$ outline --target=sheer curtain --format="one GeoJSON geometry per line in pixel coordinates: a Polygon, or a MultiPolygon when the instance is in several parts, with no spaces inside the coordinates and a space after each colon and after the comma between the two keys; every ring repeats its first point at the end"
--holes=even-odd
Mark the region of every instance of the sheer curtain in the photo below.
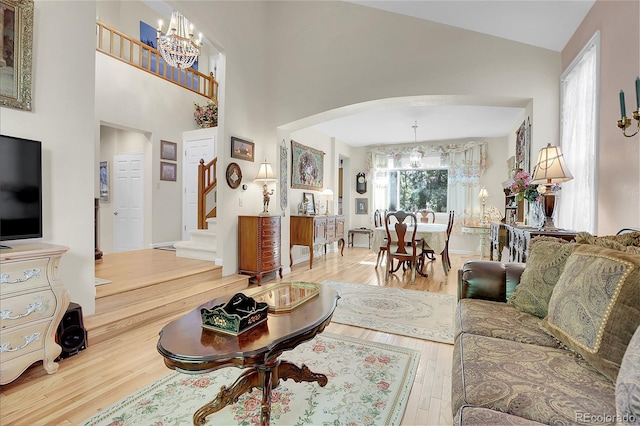
{"type": "Polygon", "coordinates": [[[597,124],[596,109],[598,98],[599,32],[589,42],[574,62],[564,73],[561,82],[562,93],[561,104],[561,146],[566,163],[574,178],[573,180],[562,184],[562,189],[559,193],[556,211],[556,223],[559,227],[579,231],[595,232],[597,198],[596,200],[597,144],[597,124]]]}
{"type": "Polygon", "coordinates": [[[444,163],[449,167],[448,192],[448,210],[455,211],[455,224],[472,225],[480,221],[480,208],[481,202],[478,196],[480,188],[480,178],[486,167],[486,143],[470,143],[458,149],[450,149],[442,154],[444,163]]]}

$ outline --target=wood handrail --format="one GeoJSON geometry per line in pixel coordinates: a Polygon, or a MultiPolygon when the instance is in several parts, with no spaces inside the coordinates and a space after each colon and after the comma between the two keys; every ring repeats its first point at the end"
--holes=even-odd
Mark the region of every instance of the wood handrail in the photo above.
{"type": "Polygon", "coordinates": [[[216,172],[217,158],[214,159],[205,164],[204,159],[201,159],[198,168],[198,229],[207,229],[207,224],[206,219],[212,217],[216,217],[217,210],[215,206],[207,212],[206,199],[207,194],[216,188],[217,184],[216,172]]]}
{"type": "Polygon", "coordinates": [[[97,50],[105,54],[178,85],[186,89],[212,100],[217,103],[218,99],[218,84],[212,73],[206,75],[192,68],[184,69],[178,69],[170,66],[163,60],[159,51],[97,20],[97,50]]]}

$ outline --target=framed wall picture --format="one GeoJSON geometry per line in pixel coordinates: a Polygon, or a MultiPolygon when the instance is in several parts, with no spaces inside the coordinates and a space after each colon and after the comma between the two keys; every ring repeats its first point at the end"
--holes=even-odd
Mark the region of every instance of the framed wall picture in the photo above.
{"type": "Polygon", "coordinates": [[[305,146],[292,140],[292,178],[291,187],[297,189],[323,190],[324,154],[324,152],[305,146]]]}
{"type": "Polygon", "coordinates": [[[312,193],[304,192],[303,195],[303,202],[305,213],[309,215],[314,215],[316,214],[315,207],[315,201],[314,194],[312,193]]]}
{"type": "Polygon", "coordinates": [[[368,214],[368,199],[366,198],[356,198],[355,201],[356,205],[355,206],[355,213],[358,214],[368,214]]]}
{"type": "Polygon", "coordinates": [[[161,140],[161,149],[160,158],[164,160],[168,160],[175,161],[177,160],[177,143],[161,140]]]}
{"type": "Polygon", "coordinates": [[[108,161],[102,161],[99,165],[99,172],[100,180],[99,184],[100,188],[100,201],[108,203],[109,201],[109,178],[108,161]]]}
{"type": "Polygon", "coordinates": [[[524,171],[531,172],[530,167],[530,155],[531,133],[531,129],[530,120],[528,119],[522,123],[516,133],[516,154],[515,159],[516,165],[516,171],[520,169],[524,171]]]}
{"type": "Polygon", "coordinates": [[[160,162],[160,180],[169,181],[177,181],[177,164],[165,162],[160,162]]]}
{"type": "Polygon", "coordinates": [[[34,5],[33,0],[0,0],[0,9],[2,13],[2,22],[0,26],[3,30],[1,34],[3,38],[0,42],[2,49],[2,54],[0,55],[2,84],[0,86],[0,105],[17,109],[32,111],[32,73],[34,5]]]}
{"type": "Polygon", "coordinates": [[[235,137],[231,137],[231,157],[245,160],[254,162],[254,150],[255,146],[254,142],[253,142],[235,137]]]}

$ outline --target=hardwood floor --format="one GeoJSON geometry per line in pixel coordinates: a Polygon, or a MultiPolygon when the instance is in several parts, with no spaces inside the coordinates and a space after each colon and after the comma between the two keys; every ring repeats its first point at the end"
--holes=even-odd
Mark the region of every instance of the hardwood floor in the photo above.
{"type": "MultiPolygon", "coordinates": [[[[171,318],[163,318],[93,345],[76,355],[60,361],[58,373],[47,375],[40,362],[36,363],[12,383],[0,387],[0,425],[76,425],[123,398],[169,373],[156,349],[158,332],[171,318]]],[[[444,425],[453,423],[450,404],[452,346],[433,342],[332,323],[326,330],[330,332],[367,340],[412,348],[421,352],[419,368],[402,422],[403,425],[444,425]]],[[[334,252],[314,259],[314,267],[310,271],[307,263],[294,264],[291,274],[285,275],[283,281],[321,281],[327,279],[376,285],[382,285],[456,295],[457,270],[470,256],[451,255],[452,269],[446,277],[439,258],[427,267],[428,278],[416,277],[415,285],[410,285],[408,276],[397,274],[384,283],[384,268],[375,269],[376,254],[366,248],[345,248],[343,257],[334,252]]],[[[266,283],[281,281],[277,278],[266,277],[266,283]]],[[[154,261],[147,258],[141,262],[154,261]]]]}

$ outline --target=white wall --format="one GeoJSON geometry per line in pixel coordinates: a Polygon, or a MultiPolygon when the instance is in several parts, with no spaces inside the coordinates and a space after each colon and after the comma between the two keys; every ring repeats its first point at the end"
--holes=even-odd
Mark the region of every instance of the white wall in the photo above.
{"type": "Polygon", "coordinates": [[[29,112],[0,107],[0,133],[42,141],[43,157],[43,241],[67,246],[71,249],[64,255],[60,264],[60,276],[71,293],[71,300],[81,305],[87,314],[94,311],[94,228],[93,209],[95,164],[94,157],[95,114],[94,109],[95,41],[95,3],[68,1],[35,1],[33,51],[33,111],[29,112]]]}

